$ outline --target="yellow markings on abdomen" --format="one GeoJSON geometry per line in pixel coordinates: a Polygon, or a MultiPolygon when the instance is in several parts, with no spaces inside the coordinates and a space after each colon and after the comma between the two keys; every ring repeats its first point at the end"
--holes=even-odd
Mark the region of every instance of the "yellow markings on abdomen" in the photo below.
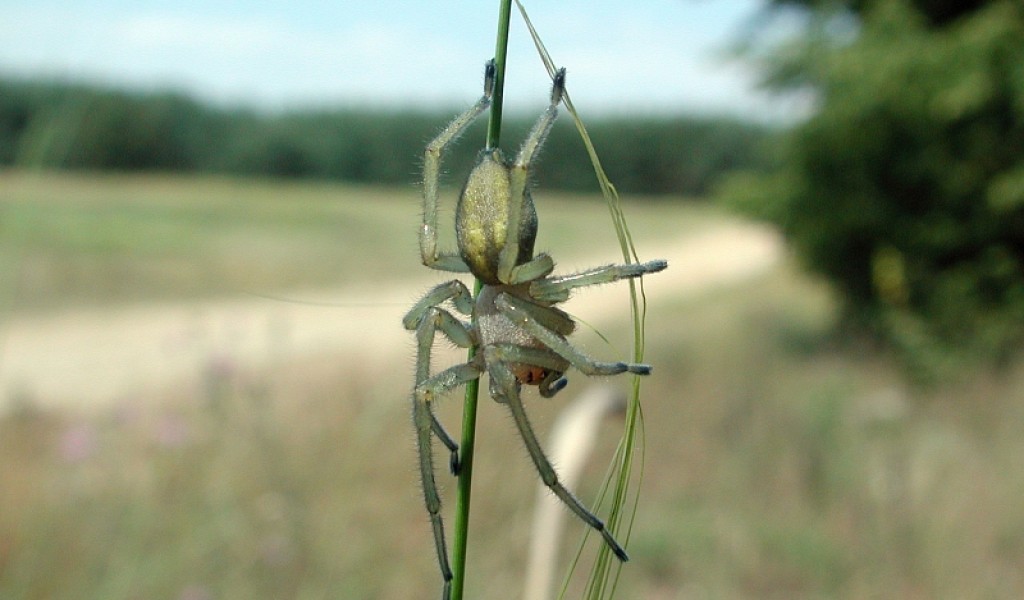
{"type": "Polygon", "coordinates": [[[461,255],[475,276],[487,283],[497,283],[496,275],[498,258],[507,238],[508,207],[510,200],[510,186],[508,169],[491,154],[486,154],[471,173],[459,201],[456,218],[457,237],[461,255]]]}

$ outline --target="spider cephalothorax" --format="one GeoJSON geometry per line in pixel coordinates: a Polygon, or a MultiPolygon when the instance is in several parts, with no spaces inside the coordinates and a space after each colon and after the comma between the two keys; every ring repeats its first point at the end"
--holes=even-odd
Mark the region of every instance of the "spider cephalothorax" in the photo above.
{"type": "Polygon", "coordinates": [[[520,397],[521,385],[536,385],[541,395],[551,397],[568,383],[563,374],[572,366],[586,375],[649,374],[652,368],[644,364],[596,361],[576,349],[566,339],[575,329],[573,318],[553,305],[565,301],[574,288],[616,281],[659,271],[668,266],[665,261],[602,266],[571,275],[551,276],[555,264],[548,254],[533,255],[538,226],[537,215],[528,187],[529,167],[553,124],[564,91],[565,69],[556,73],[549,105],[528,135],[514,161],[507,161],[498,148],[483,149],[460,195],[456,209],[455,224],[458,253],[442,253],[437,248],[438,183],[442,153],[490,104],[495,72],[493,60],[486,65],[484,95],[473,107],[457,117],[426,147],[424,164],[423,223],[419,234],[423,264],[442,271],[471,273],[484,284],[475,299],[462,281],[453,280],[434,287],[404,316],[403,325],[417,334],[416,382],[412,399],[425,501],[430,516],[447,599],[451,577],[433,465],[432,434],[449,449],[451,471],[458,473],[458,446],[432,413],[432,402],[439,396],[487,373],[491,398],[507,405],[542,480],[579,518],[602,535],[605,542],[621,561],[628,558],[622,547],[594,514],[560,483],[529,422],[520,397]],[[432,375],[430,371],[430,356],[437,331],[459,346],[478,349],[472,360],[432,375]],[[467,323],[454,316],[445,305],[470,318],[467,323]]]}

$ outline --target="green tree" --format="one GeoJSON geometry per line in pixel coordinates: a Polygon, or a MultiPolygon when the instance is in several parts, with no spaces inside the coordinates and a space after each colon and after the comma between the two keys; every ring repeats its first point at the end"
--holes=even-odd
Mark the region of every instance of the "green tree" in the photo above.
{"type": "Polygon", "coordinates": [[[17,148],[16,163],[27,166],[42,167],[127,170],[184,169],[193,167],[196,147],[203,143],[201,108],[189,99],[171,94],[148,97],[137,97],[125,93],[69,88],[64,96],[40,104],[26,116],[17,148]]]}
{"type": "Polygon", "coordinates": [[[1006,360],[1024,339],[1024,5],[1015,0],[961,3],[917,0],[866,0],[846,3],[837,11],[835,2],[801,2],[813,15],[803,40],[776,46],[768,54],[774,84],[809,86],[819,102],[815,114],[788,133],[779,167],[769,174],[733,178],[724,190],[725,197],[752,213],[779,224],[806,265],[832,282],[841,293],[849,322],[865,326],[901,351],[921,373],[936,374],[954,363],[1006,360]],[[834,27],[837,17],[853,26],[834,27]]]}
{"type": "MultiPolygon", "coordinates": [[[[343,108],[270,113],[207,106],[175,93],[135,93],[87,84],[7,79],[0,77],[0,165],[40,168],[194,171],[282,177],[326,178],[366,183],[408,185],[415,180],[425,145],[454,111],[433,112],[343,108]]],[[[766,137],[766,127],[732,120],[676,116],[641,119],[608,118],[591,122],[591,132],[622,191],[631,193],[703,196],[724,172],[739,167],[752,167],[763,164],[760,141],[766,137]]],[[[543,188],[595,191],[592,169],[575,129],[566,121],[555,127],[536,175],[543,188]]],[[[453,149],[446,165],[452,176],[444,182],[457,185],[459,174],[467,174],[481,149],[483,122],[453,149]]],[[[524,138],[532,125],[533,114],[505,118],[506,142],[512,146],[524,138]]]]}

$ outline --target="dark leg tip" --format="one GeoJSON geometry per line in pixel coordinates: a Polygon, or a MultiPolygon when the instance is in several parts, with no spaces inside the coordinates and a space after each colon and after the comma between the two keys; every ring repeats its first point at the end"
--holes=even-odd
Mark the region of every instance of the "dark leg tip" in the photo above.
{"type": "Polygon", "coordinates": [[[485,71],[484,94],[489,98],[492,96],[494,88],[496,76],[496,62],[492,57],[485,65],[485,71]]]}
{"type": "Polygon", "coordinates": [[[551,96],[551,104],[556,105],[561,102],[565,90],[566,68],[561,68],[555,73],[551,96]]]}
{"type": "Polygon", "coordinates": [[[607,529],[602,527],[600,532],[607,545],[615,555],[621,562],[626,562],[630,560],[626,552],[607,529]]]}
{"type": "Polygon", "coordinates": [[[649,375],[653,369],[650,365],[642,364],[619,362],[614,365],[615,373],[622,373],[626,372],[641,375],[649,375]]]}
{"type": "Polygon", "coordinates": [[[566,387],[568,383],[568,379],[565,377],[560,377],[553,382],[543,381],[539,387],[539,391],[542,397],[550,398],[566,387]]]}
{"type": "Polygon", "coordinates": [[[459,458],[458,451],[452,451],[450,455],[450,460],[449,465],[450,471],[452,475],[458,477],[460,473],[461,469],[461,462],[459,458]]]}
{"type": "Polygon", "coordinates": [[[653,273],[661,271],[667,268],[668,264],[666,260],[654,260],[643,264],[644,270],[647,273],[653,273]]]}

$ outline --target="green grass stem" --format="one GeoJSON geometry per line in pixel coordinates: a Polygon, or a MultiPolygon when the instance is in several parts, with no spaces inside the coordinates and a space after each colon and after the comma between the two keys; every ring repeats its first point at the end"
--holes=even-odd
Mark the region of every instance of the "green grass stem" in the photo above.
{"type": "MultiPolygon", "coordinates": [[[[463,411],[462,436],[460,450],[461,469],[458,480],[452,558],[453,580],[451,594],[452,600],[462,600],[465,587],[469,518],[471,499],[473,462],[475,442],[476,420],[479,392],[479,379],[467,383],[463,411]]],[[[501,0],[494,57],[496,70],[486,141],[487,148],[495,148],[499,145],[502,119],[503,91],[511,10],[511,0],[501,0]]],[[[481,282],[477,280],[474,287],[474,296],[481,290],[481,282]]],[[[468,353],[468,360],[473,360],[476,350],[471,348],[468,353]]]]}

